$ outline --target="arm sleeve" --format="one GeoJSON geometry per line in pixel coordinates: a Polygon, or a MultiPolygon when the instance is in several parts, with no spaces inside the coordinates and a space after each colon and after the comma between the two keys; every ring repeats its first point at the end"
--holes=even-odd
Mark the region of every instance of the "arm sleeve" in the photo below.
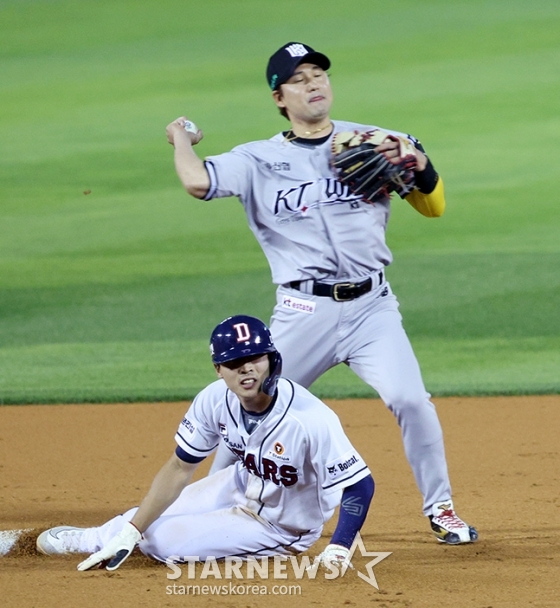
{"type": "Polygon", "coordinates": [[[375,487],[374,481],[371,474],[356,483],[345,488],[342,497],[338,523],[330,543],[341,545],[350,549],[356,535],[362,527],[367,515],[370,504],[374,493],[375,487]]]}
{"type": "Polygon", "coordinates": [[[212,453],[216,448],[220,439],[219,431],[215,428],[207,414],[213,410],[215,406],[214,400],[211,394],[205,391],[198,394],[180,424],[174,439],[181,451],[176,453],[181,460],[188,462],[198,462],[212,453]],[[183,456],[186,454],[199,460],[188,460],[183,456]]]}
{"type": "MultiPolygon", "coordinates": [[[[440,217],[444,212],[446,203],[445,202],[443,181],[436,171],[428,156],[428,161],[427,165],[423,171],[415,173],[415,177],[416,185],[415,189],[404,197],[411,206],[424,216],[429,217],[440,217]]],[[[425,151],[422,145],[418,140],[414,140],[414,144],[416,148],[425,154],[425,151]]]]}
{"type": "Polygon", "coordinates": [[[336,494],[349,486],[370,475],[370,471],[360,455],[350,442],[343,429],[339,419],[333,411],[327,408],[321,417],[314,424],[313,434],[309,437],[313,455],[312,460],[324,495],[336,494]]]}
{"type": "Polygon", "coordinates": [[[199,457],[193,456],[184,450],[179,446],[177,446],[175,452],[175,453],[180,460],[193,464],[201,462],[205,457],[199,457]]]}
{"type": "Polygon", "coordinates": [[[210,180],[210,186],[204,200],[208,200],[232,196],[236,196],[243,199],[250,187],[253,158],[239,147],[236,147],[230,152],[206,158],[205,164],[210,180]]]}
{"type": "Polygon", "coordinates": [[[442,178],[438,176],[436,185],[434,190],[428,194],[426,194],[417,189],[412,190],[405,198],[410,205],[423,215],[427,217],[440,217],[444,212],[446,204],[444,194],[444,187],[442,178]]]}

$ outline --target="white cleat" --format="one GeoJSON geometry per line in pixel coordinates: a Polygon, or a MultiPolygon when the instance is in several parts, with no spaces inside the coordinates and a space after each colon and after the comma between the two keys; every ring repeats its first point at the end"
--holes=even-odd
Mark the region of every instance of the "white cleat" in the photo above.
{"type": "Polygon", "coordinates": [[[85,528],[81,528],[69,526],[59,526],[47,530],[41,533],[38,537],[36,543],[37,550],[42,553],[48,555],[61,555],[75,553],[80,553],[79,544],[80,540],[85,528]]]}
{"type": "Polygon", "coordinates": [[[459,544],[475,542],[478,538],[478,534],[475,528],[469,525],[458,517],[454,510],[453,502],[451,500],[440,503],[436,503],[432,508],[432,515],[430,516],[431,526],[433,532],[439,542],[449,544],[459,544]]]}

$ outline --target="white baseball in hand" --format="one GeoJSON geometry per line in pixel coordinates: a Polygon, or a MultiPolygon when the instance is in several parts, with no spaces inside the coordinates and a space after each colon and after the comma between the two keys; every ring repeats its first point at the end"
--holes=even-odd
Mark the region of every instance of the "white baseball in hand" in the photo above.
{"type": "Polygon", "coordinates": [[[185,120],[184,125],[184,127],[185,131],[190,132],[196,135],[198,131],[198,127],[195,124],[195,123],[189,120],[185,120]]]}

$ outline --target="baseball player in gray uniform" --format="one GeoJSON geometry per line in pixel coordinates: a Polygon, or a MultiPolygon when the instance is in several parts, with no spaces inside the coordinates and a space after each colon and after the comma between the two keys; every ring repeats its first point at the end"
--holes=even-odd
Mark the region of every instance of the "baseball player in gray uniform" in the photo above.
{"type": "Polygon", "coordinates": [[[143,553],[161,561],[192,556],[204,560],[208,558],[290,555],[307,549],[319,538],[324,524],[341,504],[338,524],[330,543],[320,556],[322,562],[348,563],[349,550],[365,519],[374,490],[374,483],[368,467],[347,438],[336,414],[304,388],[281,376],[282,361],[265,324],[255,317],[239,315],[225,320],[214,329],[210,343],[213,363],[220,379],[198,394],[179,426],[176,436],[177,450],[156,476],[148,493],[140,505],[98,527],[85,529],[62,525],[41,533],[37,540],[37,549],[44,554],[94,553],[78,565],[78,570],[86,570],[105,562],[108,570],[117,569],[137,544],[143,553]],[[193,484],[189,483],[198,464],[216,449],[220,441],[235,460],[234,464],[193,484]]]}
{"type": "MultiPolygon", "coordinates": [[[[397,300],[386,278],[385,270],[393,258],[384,238],[390,211],[390,195],[372,205],[339,181],[330,161],[332,136],[341,132],[363,133],[380,127],[330,119],[332,91],[327,71],[331,60],[303,43],[289,42],[270,57],[266,73],[274,102],[291,127],[267,140],[248,143],[202,161],[193,150],[204,134],[184,116],[167,125],[167,139],[174,147],[175,167],[182,184],[191,195],[206,200],[237,195],[244,208],[251,228],[266,255],[278,293],[270,329],[279,350],[285,354],[284,375],[307,388],[331,367],[344,362],[377,392],[400,424],[405,452],[423,497],[423,510],[438,541],[451,544],[468,543],[477,539],[477,531],[457,516],[452,500],[441,426],[434,406],[424,386],[419,366],[403,327],[397,300]]],[[[418,140],[410,135],[384,129],[394,137],[376,148],[389,159],[399,159],[398,137],[405,138],[415,147],[415,188],[403,197],[423,216],[436,217],[442,214],[445,206],[443,183],[418,140]]],[[[224,450],[218,453],[212,470],[218,470],[229,462],[224,450]]]]}

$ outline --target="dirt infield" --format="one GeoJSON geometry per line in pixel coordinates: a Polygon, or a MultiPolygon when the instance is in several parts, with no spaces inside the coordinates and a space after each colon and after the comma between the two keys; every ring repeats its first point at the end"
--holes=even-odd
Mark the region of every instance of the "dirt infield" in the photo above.
{"type": "MultiPolygon", "coordinates": [[[[479,528],[480,542],[460,547],[441,546],[434,541],[421,511],[421,500],[403,453],[398,427],[380,401],[330,401],[352,440],[373,470],[377,490],[362,534],[366,550],[392,554],[374,567],[379,591],[360,578],[371,558],[354,555],[355,570],[338,579],[326,580],[321,570],[315,579],[297,579],[292,569],[285,569],[288,579],[274,580],[272,565],[269,580],[201,578],[200,566],[195,579],[188,579],[186,567],[180,579],[168,580],[169,568],[134,554],[118,572],[77,572],[78,557],[47,557],[34,553],[32,532],[25,536],[10,555],[0,558],[0,605],[8,607],[75,607],[182,606],[243,608],[289,606],[401,608],[405,607],[460,607],[495,608],[560,606],[560,531],[559,464],[560,395],[543,397],[455,398],[435,399],[444,432],[456,507],[460,515],[479,528]],[[221,595],[212,594],[204,585],[221,586],[221,595]]],[[[96,525],[140,501],[157,470],[174,448],[173,434],[188,404],[184,403],[36,406],[0,406],[0,530],[19,528],[42,529],[63,523],[82,526],[96,525]]],[[[308,553],[313,557],[327,544],[336,517],[327,526],[320,541],[308,553]]]]}

